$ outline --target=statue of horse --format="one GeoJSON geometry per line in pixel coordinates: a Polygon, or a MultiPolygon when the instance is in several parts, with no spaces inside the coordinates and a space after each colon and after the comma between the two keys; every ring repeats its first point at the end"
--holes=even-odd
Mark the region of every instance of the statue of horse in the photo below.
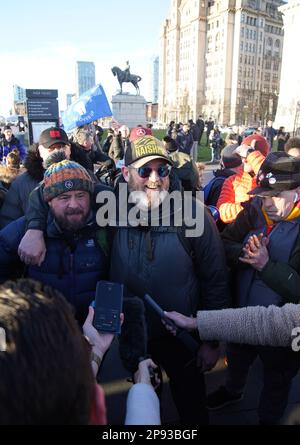
{"type": "Polygon", "coordinates": [[[114,66],[112,69],[113,76],[117,76],[119,84],[120,84],[121,93],[122,95],[122,83],[130,82],[136,88],[136,92],[138,96],[140,93],[139,87],[138,84],[142,79],[139,75],[129,74],[124,71],[123,71],[118,67],[114,66]]]}

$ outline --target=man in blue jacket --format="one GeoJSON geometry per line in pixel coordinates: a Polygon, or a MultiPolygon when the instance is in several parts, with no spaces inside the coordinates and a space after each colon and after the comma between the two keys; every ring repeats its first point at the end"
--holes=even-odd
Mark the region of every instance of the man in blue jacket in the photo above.
{"type": "Polygon", "coordinates": [[[8,153],[12,151],[13,149],[17,149],[19,152],[21,161],[23,161],[26,155],[26,148],[13,134],[10,126],[5,126],[4,128],[3,135],[0,146],[0,162],[2,163],[5,159],[8,153]]]}
{"type": "MultiPolygon", "coordinates": [[[[92,181],[86,170],[78,164],[72,161],[66,160],[53,164],[45,171],[43,194],[44,201],[48,203],[51,210],[48,216],[46,231],[46,241],[47,251],[44,262],[40,265],[28,265],[26,272],[27,276],[52,286],[62,292],[66,298],[75,308],[75,314],[78,321],[82,324],[87,316],[89,303],[93,300],[97,281],[107,278],[109,257],[107,250],[108,244],[107,229],[99,228],[96,223],[95,216],[92,211],[90,199],[94,186],[92,181]]],[[[19,244],[25,232],[25,219],[21,218],[7,225],[0,233],[0,282],[16,276],[22,269],[17,252],[19,244]]]]}

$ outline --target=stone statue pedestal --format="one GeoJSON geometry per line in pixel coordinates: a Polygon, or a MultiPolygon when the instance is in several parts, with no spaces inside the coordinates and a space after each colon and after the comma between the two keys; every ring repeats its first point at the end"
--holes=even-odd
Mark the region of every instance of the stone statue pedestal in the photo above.
{"type": "Polygon", "coordinates": [[[144,97],[139,95],[134,95],[127,93],[123,93],[112,96],[112,108],[113,116],[121,125],[125,125],[129,127],[129,128],[133,128],[140,124],[144,126],[146,125],[146,101],[144,97]]]}

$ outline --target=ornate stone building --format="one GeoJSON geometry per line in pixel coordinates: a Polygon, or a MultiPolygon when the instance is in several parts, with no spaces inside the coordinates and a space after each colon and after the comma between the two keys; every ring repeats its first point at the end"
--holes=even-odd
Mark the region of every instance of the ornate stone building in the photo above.
{"type": "Polygon", "coordinates": [[[298,136],[300,135],[300,60],[296,51],[299,36],[300,14],[300,0],[289,0],[289,3],[279,8],[283,14],[284,30],[284,36],[283,54],[279,95],[279,101],[276,116],[276,120],[274,124],[275,128],[279,128],[279,126],[284,126],[286,130],[298,136]]]}
{"type": "Polygon", "coordinates": [[[185,121],[189,118],[196,119],[200,113],[207,117],[211,116],[220,124],[262,124],[269,118],[274,117],[277,105],[283,41],[282,14],[277,8],[285,3],[281,0],[172,0],[170,16],[163,24],[160,37],[161,49],[159,116],[160,121],[165,122],[172,120],[185,121]]]}

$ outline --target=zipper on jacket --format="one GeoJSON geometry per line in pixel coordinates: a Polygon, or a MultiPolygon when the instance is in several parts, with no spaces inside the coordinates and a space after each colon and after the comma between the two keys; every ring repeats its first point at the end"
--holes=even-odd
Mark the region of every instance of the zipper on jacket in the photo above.
{"type": "Polygon", "coordinates": [[[71,299],[75,307],[76,305],[76,300],[75,289],[75,285],[74,266],[74,253],[70,251],[70,260],[69,264],[70,270],[70,279],[71,295],[71,299]]]}

